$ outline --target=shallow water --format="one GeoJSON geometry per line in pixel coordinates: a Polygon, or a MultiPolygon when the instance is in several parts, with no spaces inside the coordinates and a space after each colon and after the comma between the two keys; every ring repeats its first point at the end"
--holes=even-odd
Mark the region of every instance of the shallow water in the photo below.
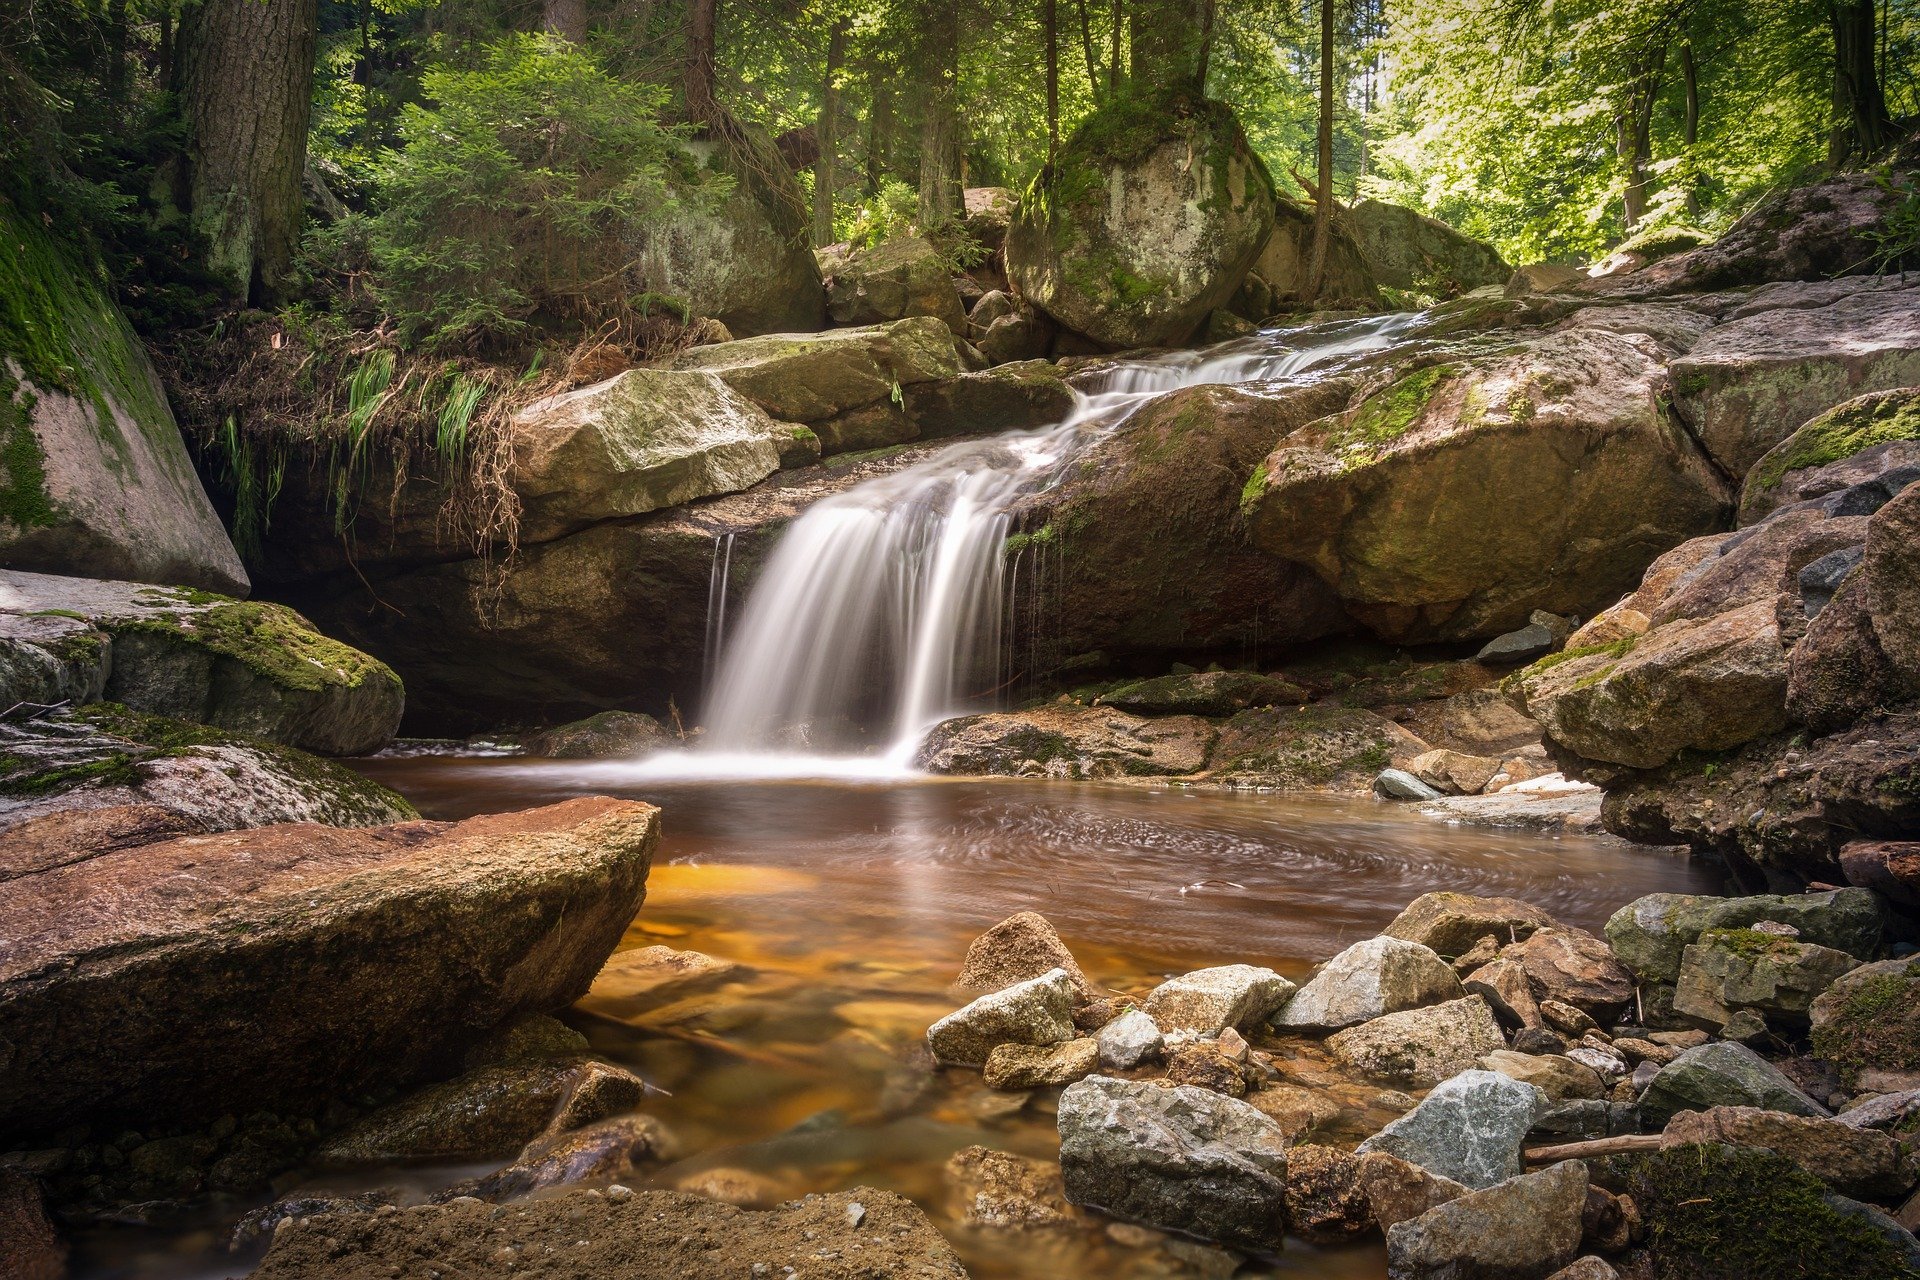
{"type": "MultiPolygon", "coordinates": [[[[1450,827],[1379,801],[1017,780],[641,782],[630,766],[431,757],[361,761],[364,771],[408,795],[428,817],[453,818],[604,792],[661,804],[665,825],[644,909],[622,945],[691,948],[751,966],[743,980],[651,1006],[602,986],[566,1016],[601,1052],[671,1093],[648,1104],[675,1134],[680,1157],[650,1180],[671,1187],[715,1169],[746,1171],[775,1199],[868,1184],[899,1190],[926,1207],[981,1280],[1201,1275],[1191,1257],[1099,1227],[998,1236],[959,1227],[940,1173],[949,1154],[974,1142],[1048,1157],[1058,1148],[1044,1095],[1013,1115],[967,1071],[928,1072],[909,1065],[927,1025],[956,1006],[946,991],[973,936],[1016,910],[1037,909],[1053,922],[1094,982],[1139,993],[1174,971],[1234,961],[1269,965],[1296,979],[1347,944],[1378,932],[1414,895],[1436,888],[1527,898],[1574,924],[1596,929],[1616,906],[1649,891],[1713,891],[1714,876],[1689,860],[1608,840],[1450,827]]],[[[160,1242],[141,1233],[94,1240],[91,1275],[129,1277],[241,1274],[252,1260],[215,1260],[212,1233],[160,1242]]],[[[1379,1245],[1324,1250],[1291,1243],[1283,1254],[1240,1272],[1347,1280],[1385,1275],[1379,1245]]]]}

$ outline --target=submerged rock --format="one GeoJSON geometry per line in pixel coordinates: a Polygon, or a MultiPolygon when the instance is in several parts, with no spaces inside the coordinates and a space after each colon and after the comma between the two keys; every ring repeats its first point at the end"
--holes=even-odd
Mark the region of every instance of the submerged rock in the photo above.
{"type": "Polygon", "coordinates": [[[1001,1229],[1022,1229],[1076,1224],[1081,1216],[1067,1200],[1060,1167],[1055,1163],[973,1145],[954,1154],[945,1165],[945,1181],[958,1206],[958,1218],[968,1226],[1001,1229]]]}
{"type": "Polygon", "coordinates": [[[442,1204],[465,1195],[497,1202],[523,1198],[537,1191],[587,1182],[603,1182],[632,1178],[645,1167],[671,1155],[671,1139],[659,1122],[648,1116],[628,1115],[567,1129],[559,1120],[518,1154],[510,1164],[481,1177],[453,1184],[433,1197],[442,1204]]]}
{"type": "Polygon", "coordinates": [[[1588,1169],[1580,1161],[1566,1161],[1466,1195],[1390,1228],[1387,1234],[1389,1273],[1413,1280],[1503,1280],[1524,1276],[1543,1276],[1571,1262],[1578,1253],[1582,1237],[1582,1213],[1587,1201],[1588,1169]]]}
{"type": "Polygon", "coordinates": [[[640,905],[657,832],[657,809],[633,802],[596,798],[452,823],[409,823],[365,831],[294,825],[164,841],[0,881],[0,934],[12,943],[0,970],[0,1037],[12,1046],[12,1067],[0,1085],[0,1126],[15,1131],[166,1115],[176,1123],[291,1105],[422,1078],[503,1020],[564,1006],[582,994],[640,905]]]}
{"type": "Polygon", "coordinates": [[[1032,1046],[1048,1046],[1071,1040],[1075,1035],[1072,1013],[1076,994],[1072,979],[1065,969],[1056,968],[1043,975],[982,996],[932,1025],[927,1034],[928,1047],[939,1061],[967,1065],[983,1065],[995,1047],[1008,1043],[1032,1046]]]}
{"type": "Polygon", "coordinates": [[[1287,1138],[1274,1123],[1246,1104],[1204,1089],[1094,1077],[1069,1087],[1061,1096],[1058,1121],[1065,1188],[1069,1200],[1121,1217],[1242,1247],[1277,1249],[1285,1232],[1287,1138]]]}
{"type": "Polygon", "coordinates": [[[1521,1173],[1521,1142],[1549,1103],[1537,1087],[1494,1072],[1476,1069],[1462,1072],[1440,1083],[1417,1107],[1359,1145],[1359,1153],[1383,1152],[1471,1188],[1486,1188],[1521,1173]]]}
{"type": "Polygon", "coordinates": [[[1393,1013],[1459,998],[1465,994],[1457,975],[1436,953],[1422,945],[1387,936],[1355,943],[1328,962],[1307,984],[1300,988],[1273,1019],[1277,1026],[1325,1029],[1340,1029],[1393,1013]]]}

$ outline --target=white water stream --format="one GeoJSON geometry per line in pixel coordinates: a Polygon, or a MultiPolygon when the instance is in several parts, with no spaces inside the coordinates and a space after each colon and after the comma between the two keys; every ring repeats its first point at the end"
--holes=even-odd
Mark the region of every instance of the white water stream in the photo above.
{"type": "Polygon", "coordinates": [[[956,444],[921,463],[820,501],[800,516],[778,542],[742,608],[731,614],[727,594],[732,538],[717,545],[708,623],[710,679],[705,738],[697,751],[658,753],[631,767],[644,776],[821,776],[882,778],[905,774],[919,740],[931,726],[997,686],[1007,597],[1003,548],[1014,503],[1056,481],[1066,465],[1153,398],[1191,385],[1263,382],[1394,344],[1419,318],[1401,314],[1260,334],[1199,351],[1156,355],[1116,365],[1100,391],[1080,397],[1073,412],[1056,426],[956,444]],[[887,745],[880,754],[835,755],[831,745],[849,726],[865,724],[887,745]]]}

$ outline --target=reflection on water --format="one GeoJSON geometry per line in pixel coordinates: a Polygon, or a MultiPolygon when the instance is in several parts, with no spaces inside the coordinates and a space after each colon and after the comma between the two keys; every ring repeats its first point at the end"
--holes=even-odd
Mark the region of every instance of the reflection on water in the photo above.
{"type": "MultiPolygon", "coordinates": [[[[1199,1276],[1194,1260],[1099,1228],[1014,1235],[962,1229],[940,1176],[948,1155],[974,1142],[1043,1157],[1057,1150],[1049,1101],[991,1094],[970,1071],[931,1072],[915,1059],[926,1025],[956,1006],[946,990],[972,937],[1016,910],[1036,909],[1051,919],[1095,982],[1139,993],[1173,971],[1245,960],[1298,977],[1348,943],[1376,933],[1414,895],[1435,888],[1527,898],[1573,924],[1596,929],[1617,905],[1647,892],[1714,890],[1707,871],[1680,858],[1604,840],[1449,827],[1371,800],[1254,795],[1058,782],[926,780],[880,784],[751,781],[622,785],[618,768],[510,760],[418,758],[364,761],[365,772],[407,794],[429,817],[457,817],[554,801],[589,792],[633,795],[664,807],[664,833],[644,910],[622,945],[691,948],[747,965],[737,981],[649,1003],[603,983],[567,1017],[601,1052],[671,1093],[648,1104],[679,1140],[678,1160],[651,1178],[654,1186],[720,1183],[758,1188],[768,1201],[865,1184],[897,1189],[926,1207],[982,1279],[1199,1276]]],[[[1326,1250],[1290,1244],[1283,1256],[1241,1274],[1377,1280],[1386,1270],[1379,1245],[1326,1250]]],[[[114,1265],[95,1275],[155,1275],[114,1265]]]]}

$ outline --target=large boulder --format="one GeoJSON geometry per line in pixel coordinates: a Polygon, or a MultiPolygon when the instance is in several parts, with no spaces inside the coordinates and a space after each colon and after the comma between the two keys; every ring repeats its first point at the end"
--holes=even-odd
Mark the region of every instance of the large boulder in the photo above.
{"type": "Polygon", "coordinates": [[[1310,697],[1304,689],[1279,678],[1238,671],[1211,671],[1169,675],[1124,683],[1099,694],[1094,704],[1143,715],[1189,714],[1205,716],[1229,716],[1247,708],[1306,702],[1310,697]]]}
{"type": "Polygon", "coordinates": [[[0,881],[0,934],[10,941],[0,964],[0,1038],[10,1046],[10,1067],[0,1085],[0,1129],[48,1133],[80,1120],[191,1123],[238,1112],[294,1106],[421,1078],[446,1067],[490,1028],[519,1016],[565,1006],[584,993],[640,905],[657,833],[657,809],[634,802],[591,797],[513,814],[358,830],[292,825],[164,841],[110,852],[0,881]]]}
{"type": "Polygon", "coordinates": [[[1656,394],[1671,349],[1654,336],[1575,326],[1482,354],[1397,369],[1352,407],[1297,430],[1255,469],[1241,500],[1254,546],[1308,566],[1332,587],[1350,613],[1382,638],[1404,643],[1489,637],[1523,626],[1535,610],[1586,616],[1619,598],[1653,558],[1682,540],[1718,526],[1732,495],[1707,458],[1659,406],[1656,394]]]}
{"type": "Polygon", "coordinates": [[[1920,477],[1920,387],[1907,387],[1858,396],[1813,417],[1761,457],[1747,473],[1742,491],[1738,516],[1742,525],[1754,524],[1781,506],[1822,497],[1890,473],[1905,478],[1907,484],[1920,477]]]}
{"type": "Polygon", "coordinates": [[[1059,1100],[1060,1161],[1069,1200],[1118,1216],[1244,1248],[1277,1249],[1284,1235],[1288,1138],[1279,1126],[1249,1105],[1205,1089],[1095,1076],[1068,1087],[1059,1100]]]}
{"type": "Polygon", "coordinates": [[[1027,711],[982,714],[943,721],[927,734],[914,755],[915,766],[939,774],[1030,775],[1081,778],[1184,775],[1202,769],[1215,732],[1205,720],[1191,716],[1144,718],[1109,709],[1050,704],[1027,711]]]}
{"type": "Polygon", "coordinates": [[[1783,1026],[1807,1022],[1810,1004],[1838,978],[1859,965],[1858,959],[1844,952],[1754,929],[1711,929],[1685,948],[1672,1003],[1675,1012],[1718,1029],[1728,1023],[1738,1011],[1749,1010],[1783,1026]]]}
{"type": "Polygon", "coordinates": [[[1616,910],[1603,929],[1618,959],[1644,981],[1672,983],[1678,978],[1685,950],[1709,930],[1743,930],[1761,922],[1791,927],[1798,939],[1866,958],[1879,950],[1883,928],[1881,911],[1872,893],[1857,887],[1797,895],[1760,895],[1730,898],[1666,893],[1650,894],[1616,910]]]}
{"type": "Polygon", "coordinates": [[[8,319],[0,328],[0,558],[10,569],[174,583],[243,596],[249,579],[197,476],[159,380],[141,344],[97,278],[74,264],[39,225],[8,204],[0,207],[0,294],[8,299],[8,319]]]}
{"type": "Polygon", "coordinates": [[[913,438],[919,433],[900,400],[903,388],[961,374],[967,369],[954,337],[943,323],[930,317],[915,317],[884,324],[812,334],[775,334],[694,348],[668,360],[667,368],[712,372],[778,420],[806,425],[817,433],[824,453],[891,445],[913,438]]]}
{"type": "Polygon", "coordinates": [[[1433,950],[1421,944],[1384,936],[1357,942],[1331,959],[1309,982],[1299,989],[1273,1019],[1278,1026],[1323,1029],[1345,1028],[1389,1014],[1456,999],[1466,994],[1456,973],[1433,950]]]}
{"type": "Polygon", "coordinates": [[[593,524],[744,489],[780,469],[782,437],[791,437],[793,426],[774,422],[763,410],[712,373],[633,368],[604,382],[539,400],[516,415],[511,425],[512,463],[507,479],[521,503],[519,536],[526,541],[545,541],[593,524]]]}
{"type": "MultiPolygon", "coordinates": [[[[399,725],[404,697],[400,680],[386,664],[318,632],[304,617],[281,605],[241,601],[193,590],[0,570],[0,614],[28,615],[58,613],[89,624],[88,661],[103,666],[98,694],[137,710],[192,721],[327,755],[369,754],[388,743],[399,725]]],[[[62,636],[57,652],[72,653],[81,635],[62,636]]]]}
{"type": "MultiPolygon", "coordinates": [[[[1829,603],[1812,617],[1790,658],[1786,709],[1795,720],[1824,732],[1845,728],[1879,708],[1909,704],[1920,699],[1920,572],[1913,549],[1920,544],[1920,483],[1910,483],[1867,519],[1864,544],[1851,560],[1833,566],[1843,576],[1829,603]]],[[[1802,570],[1801,583],[1841,555],[1837,553],[1802,570]]]]}
{"type": "MultiPolygon", "coordinates": [[[[1311,208],[1285,198],[1275,199],[1273,229],[1254,260],[1248,283],[1256,280],[1268,290],[1268,306],[1248,308],[1269,313],[1302,306],[1373,307],[1380,306],[1379,283],[1367,253],[1348,217],[1337,215],[1332,225],[1325,278],[1318,296],[1311,295],[1311,261],[1315,219],[1311,208]]],[[[1256,321],[1268,318],[1263,314],[1246,317],[1256,321]]]]}
{"type": "Polygon", "coordinates": [[[1547,1105],[1547,1098],[1537,1087],[1496,1072],[1476,1069],[1461,1072],[1438,1085],[1415,1108],[1360,1144],[1359,1153],[1383,1152],[1474,1189],[1490,1187],[1521,1173],[1521,1143],[1547,1105]]]}
{"type": "Polygon", "coordinates": [[[905,410],[923,439],[992,434],[1045,427],[1062,421],[1073,411],[1078,399],[1055,365],[1042,359],[998,363],[995,367],[935,381],[916,383],[903,389],[905,410]]]}
{"type": "Polygon", "coordinates": [[[683,299],[696,314],[720,319],[735,336],[816,331],[825,322],[826,296],[818,263],[812,251],[805,203],[790,171],[765,139],[748,133],[728,140],[690,140],[683,143],[693,163],[733,183],[725,199],[716,205],[690,200],[652,224],[640,250],[640,265],[652,289],[683,299]]]}
{"type": "Polygon", "coordinates": [[[1102,106],[1076,129],[1019,208],[1004,246],[1009,276],[1020,293],[1067,328],[1112,348],[1182,343],[1234,292],[1272,228],[1274,199],[1270,180],[1229,107],[1183,95],[1129,94],[1102,106]]]}
{"type": "Polygon", "coordinates": [[[431,1256],[445,1274],[488,1276],[508,1273],[502,1258],[563,1258],[574,1275],[713,1276],[797,1275],[826,1280],[914,1277],[918,1280],[965,1280],[967,1273],[957,1255],[919,1208],[897,1193],[866,1187],[807,1197],[767,1210],[744,1209],[706,1197],[667,1190],[576,1190],[507,1206],[493,1206],[471,1196],[389,1212],[328,1213],[292,1220],[273,1234],[270,1249],[252,1274],[253,1280],[372,1280],[417,1267],[421,1257],[431,1256]]]}
{"type": "Polygon", "coordinates": [[[1582,1219],[1588,1196],[1588,1169],[1580,1161],[1568,1161],[1473,1192],[1390,1228],[1387,1233],[1389,1275],[1415,1280],[1512,1280],[1522,1277],[1545,1277],[1574,1260],[1582,1241],[1582,1219]]]}
{"type": "Polygon", "coordinates": [[[957,336],[966,337],[968,317],[955,287],[949,262],[929,240],[916,236],[899,236],[865,249],[841,244],[817,252],[826,287],[829,315],[837,325],[869,325],[915,316],[929,316],[941,320],[957,336]]]}
{"type": "Polygon", "coordinates": [[[1671,377],[1675,404],[1713,460],[1730,475],[1744,476],[1763,456],[1815,416],[1862,393],[1920,384],[1920,288],[1905,288],[1867,277],[1853,290],[1822,306],[1769,308],[1744,314],[1738,309],[1672,364],[1671,377]]]}
{"type": "Polygon", "coordinates": [[[1446,299],[1488,285],[1505,285],[1514,271],[1490,245],[1461,233],[1442,222],[1411,209],[1368,198],[1353,205],[1349,215],[1374,278],[1382,285],[1446,299]]]}
{"type": "Polygon", "coordinates": [[[1683,1110],[1705,1111],[1718,1106],[1751,1106],[1793,1115],[1818,1117],[1829,1114],[1823,1106],[1811,1099],[1782,1072],[1746,1046],[1729,1041],[1718,1041],[1687,1050],[1657,1072],[1640,1099],[1641,1116],[1648,1123],[1662,1125],[1683,1110]]]}
{"type": "Polygon", "coordinates": [[[1904,958],[1860,966],[1838,979],[1811,1004],[1812,1041],[1816,1051],[1852,1072],[1879,1070],[1898,1073],[1920,1073],[1920,961],[1904,958]]]}

